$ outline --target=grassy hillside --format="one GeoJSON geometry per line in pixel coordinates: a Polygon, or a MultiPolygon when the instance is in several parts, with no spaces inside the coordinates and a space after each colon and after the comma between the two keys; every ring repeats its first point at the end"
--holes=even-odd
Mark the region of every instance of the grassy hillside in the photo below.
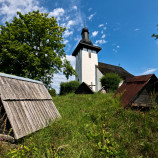
{"type": "Polygon", "coordinates": [[[96,157],[141,157],[139,158],[148,157],[158,157],[158,110],[156,109],[146,112],[135,111],[130,109],[123,109],[120,104],[118,99],[113,99],[111,94],[78,95],[71,94],[66,96],[60,96],[53,98],[53,100],[61,115],[62,119],[54,123],[51,123],[50,126],[31,135],[26,138],[20,143],[18,148],[11,150],[9,154],[5,154],[9,151],[4,150],[4,146],[0,146],[0,150],[2,157],[7,157],[11,156],[20,157],[66,157],[64,158],[72,157],[76,158],[83,157],[87,158],[96,157]]]}

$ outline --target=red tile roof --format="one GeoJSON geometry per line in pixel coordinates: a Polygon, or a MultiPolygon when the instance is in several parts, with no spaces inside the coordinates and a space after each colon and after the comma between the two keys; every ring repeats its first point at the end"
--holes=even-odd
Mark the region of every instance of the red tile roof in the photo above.
{"type": "Polygon", "coordinates": [[[127,105],[131,104],[133,100],[134,100],[137,95],[142,89],[150,80],[153,77],[157,79],[155,75],[153,74],[149,74],[151,75],[134,76],[136,77],[127,78],[119,88],[115,94],[114,96],[117,96],[118,94],[122,94],[121,99],[121,101],[123,105],[127,105]]]}

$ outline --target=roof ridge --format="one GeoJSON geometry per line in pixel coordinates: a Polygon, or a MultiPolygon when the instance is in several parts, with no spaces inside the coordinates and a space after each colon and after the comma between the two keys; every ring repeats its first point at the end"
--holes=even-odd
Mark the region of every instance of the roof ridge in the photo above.
{"type": "Polygon", "coordinates": [[[113,66],[123,68],[120,66],[118,66],[110,64],[99,62],[97,63],[105,64],[113,66]]]}
{"type": "Polygon", "coordinates": [[[0,76],[10,78],[24,81],[37,83],[42,84],[44,83],[42,82],[37,80],[29,79],[31,78],[26,78],[18,76],[10,75],[11,74],[1,73],[0,71],[0,76]]]}

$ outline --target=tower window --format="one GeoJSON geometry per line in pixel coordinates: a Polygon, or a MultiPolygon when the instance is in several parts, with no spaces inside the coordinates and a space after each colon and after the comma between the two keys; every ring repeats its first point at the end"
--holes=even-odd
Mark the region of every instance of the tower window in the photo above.
{"type": "Polygon", "coordinates": [[[91,53],[89,53],[89,58],[91,58],[91,53]]]}

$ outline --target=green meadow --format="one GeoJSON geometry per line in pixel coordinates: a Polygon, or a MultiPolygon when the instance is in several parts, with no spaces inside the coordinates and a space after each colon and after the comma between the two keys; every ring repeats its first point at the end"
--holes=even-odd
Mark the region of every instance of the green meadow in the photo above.
{"type": "Polygon", "coordinates": [[[11,146],[11,144],[5,145],[0,141],[0,156],[5,158],[9,157],[44,158],[57,158],[61,157],[66,158],[92,158],[105,157],[109,158],[113,157],[128,158],[130,157],[135,158],[158,157],[158,108],[156,107],[148,111],[133,110],[129,108],[125,110],[120,103],[119,98],[115,99],[113,98],[113,94],[100,94],[99,93],[92,95],[79,95],[71,94],[64,96],[58,96],[53,98],[53,102],[54,102],[62,117],[63,118],[51,124],[47,127],[35,133],[30,135],[19,141],[15,147],[11,146]]]}

